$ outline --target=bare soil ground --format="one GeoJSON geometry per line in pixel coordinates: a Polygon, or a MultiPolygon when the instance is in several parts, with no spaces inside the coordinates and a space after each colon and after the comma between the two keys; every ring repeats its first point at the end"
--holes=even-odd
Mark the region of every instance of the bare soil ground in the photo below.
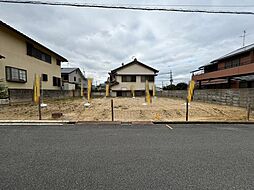
{"type": "MultiPolygon", "coordinates": [[[[113,98],[114,102],[114,109],[115,121],[185,121],[185,110],[186,106],[184,100],[167,98],[155,98],[151,105],[142,105],[146,100],[142,97],[138,98],[113,98]]],[[[42,109],[42,119],[52,119],[51,114],[55,112],[62,112],[64,116],[59,119],[78,121],[111,121],[111,98],[97,98],[92,100],[90,108],[84,108],[84,104],[88,101],[81,99],[73,99],[49,101],[43,102],[49,105],[47,107],[42,109]]],[[[191,102],[189,109],[189,120],[196,121],[239,121],[246,120],[246,109],[242,108],[199,102],[191,102]]],[[[31,119],[38,119],[38,107],[32,104],[18,104],[16,105],[6,106],[0,107],[0,119],[5,120],[9,119],[13,120],[18,119],[26,120],[31,119]]],[[[252,112],[251,120],[254,120],[254,115],[252,112]]]]}

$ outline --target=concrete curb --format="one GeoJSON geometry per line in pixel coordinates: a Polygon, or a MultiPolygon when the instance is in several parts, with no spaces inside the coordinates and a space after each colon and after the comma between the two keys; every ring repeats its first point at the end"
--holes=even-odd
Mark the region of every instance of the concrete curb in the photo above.
{"type": "Polygon", "coordinates": [[[154,121],[153,124],[254,124],[254,121],[154,121]]]}
{"type": "Polygon", "coordinates": [[[189,122],[183,121],[134,121],[130,122],[112,121],[78,121],[60,120],[0,120],[0,125],[57,125],[72,124],[83,125],[87,124],[92,125],[144,125],[163,124],[254,124],[254,121],[187,121],[189,122]]]}
{"type": "Polygon", "coordinates": [[[79,121],[75,123],[79,125],[87,124],[96,125],[100,124],[107,125],[113,125],[117,124],[118,125],[123,123],[119,121],[79,121]]]}
{"type": "Polygon", "coordinates": [[[73,124],[77,123],[75,121],[61,120],[0,120],[0,125],[58,125],[69,124],[73,124]]]}

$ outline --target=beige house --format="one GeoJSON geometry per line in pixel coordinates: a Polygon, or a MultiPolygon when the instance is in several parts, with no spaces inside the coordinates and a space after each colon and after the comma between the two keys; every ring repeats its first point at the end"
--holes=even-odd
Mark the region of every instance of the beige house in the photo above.
{"type": "Polygon", "coordinates": [[[151,92],[155,81],[155,77],[159,71],[140,62],[135,58],[133,61],[127,64],[122,64],[122,66],[118,68],[113,70],[109,73],[110,77],[110,82],[111,96],[115,97],[116,96],[131,96],[131,89],[135,90],[135,96],[141,96],[145,95],[145,83],[147,79],[149,83],[149,88],[151,92]]]}
{"type": "Polygon", "coordinates": [[[39,43],[8,25],[0,21],[0,75],[0,81],[6,85],[10,89],[33,89],[34,77],[36,73],[42,77],[42,85],[43,89],[50,90],[61,90],[61,62],[67,62],[67,59],[58,54],[39,43]]]}

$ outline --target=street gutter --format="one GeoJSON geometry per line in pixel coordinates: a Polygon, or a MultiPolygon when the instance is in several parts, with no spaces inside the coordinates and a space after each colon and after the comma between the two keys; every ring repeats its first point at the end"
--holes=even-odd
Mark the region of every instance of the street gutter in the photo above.
{"type": "Polygon", "coordinates": [[[254,121],[134,121],[130,122],[112,121],[85,121],[57,120],[0,120],[0,126],[7,125],[66,125],[71,124],[86,125],[139,125],[168,124],[254,124],[254,121]]]}

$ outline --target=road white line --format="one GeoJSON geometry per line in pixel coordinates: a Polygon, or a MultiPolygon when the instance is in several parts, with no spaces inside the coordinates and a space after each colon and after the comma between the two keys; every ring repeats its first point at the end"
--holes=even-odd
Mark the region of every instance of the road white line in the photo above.
{"type": "Polygon", "coordinates": [[[166,127],[172,130],[173,128],[167,124],[166,123],[166,127]]]}

